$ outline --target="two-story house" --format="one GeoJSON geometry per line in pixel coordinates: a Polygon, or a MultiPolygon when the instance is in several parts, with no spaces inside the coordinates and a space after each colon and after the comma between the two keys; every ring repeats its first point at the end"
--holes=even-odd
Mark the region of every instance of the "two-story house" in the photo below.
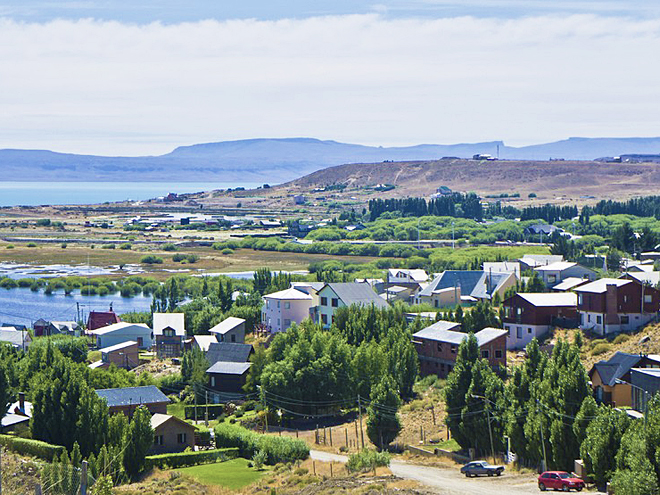
{"type": "Polygon", "coordinates": [[[245,319],[234,317],[229,317],[224,320],[210,329],[209,333],[216,336],[217,342],[224,342],[243,343],[245,340],[245,319]]]}
{"type": "Polygon", "coordinates": [[[262,323],[270,333],[276,333],[285,331],[290,327],[292,323],[300,323],[306,318],[310,317],[310,310],[313,306],[314,302],[314,297],[306,292],[293,288],[283,290],[262,296],[264,303],[262,307],[262,323]]]}
{"type": "Polygon", "coordinates": [[[468,304],[475,303],[481,300],[492,300],[496,294],[502,299],[506,290],[516,285],[516,276],[514,272],[488,272],[480,270],[447,270],[437,276],[419,292],[416,298],[416,303],[427,303],[437,308],[452,307],[464,303],[468,304]]]}
{"type": "MultiPolygon", "coordinates": [[[[459,346],[469,335],[460,331],[460,324],[446,321],[438,321],[414,334],[413,338],[420,362],[420,375],[425,376],[434,374],[441,378],[445,377],[452,371],[455,364],[459,346]]],[[[507,330],[486,328],[475,334],[479,347],[481,357],[487,360],[492,368],[498,371],[506,367],[506,343],[507,330]]]]}
{"type": "Polygon", "coordinates": [[[184,349],[185,331],[185,315],[182,313],[153,313],[153,333],[155,338],[156,350],[159,359],[172,358],[181,357],[184,349]]]}
{"type": "Polygon", "coordinates": [[[577,294],[569,292],[559,293],[518,293],[506,299],[503,303],[504,312],[503,325],[508,332],[507,349],[522,349],[534,338],[541,338],[554,326],[568,326],[573,327],[578,323],[577,302],[577,294]]]}
{"type": "Polygon", "coordinates": [[[617,407],[629,407],[633,405],[634,389],[631,374],[633,368],[645,368],[656,369],[660,368],[660,356],[654,355],[632,354],[616,352],[608,361],[600,361],[593,365],[588,374],[595,399],[600,403],[617,407]]]}
{"type": "Polygon", "coordinates": [[[375,293],[371,286],[367,283],[328,283],[318,292],[319,304],[312,312],[314,321],[322,324],[324,328],[328,328],[334,321],[336,311],[341,307],[345,307],[354,305],[361,306],[369,306],[373,305],[377,308],[388,308],[389,304],[375,293]]]}
{"type": "Polygon", "coordinates": [[[642,284],[635,280],[604,278],[578,287],[574,290],[578,296],[578,310],[580,318],[580,328],[601,335],[605,335],[619,332],[636,330],[656,317],[660,308],[660,292],[655,288],[642,284]]]}

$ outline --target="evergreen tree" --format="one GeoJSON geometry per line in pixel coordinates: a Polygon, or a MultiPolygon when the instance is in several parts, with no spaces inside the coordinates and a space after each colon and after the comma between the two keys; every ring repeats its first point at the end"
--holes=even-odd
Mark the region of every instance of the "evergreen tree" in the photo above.
{"type": "Polygon", "coordinates": [[[377,383],[373,387],[371,391],[371,401],[367,409],[367,434],[370,440],[382,450],[386,448],[396,437],[401,429],[401,425],[398,415],[398,409],[402,403],[398,392],[395,387],[395,382],[391,377],[386,375],[377,383]]]}
{"type": "Polygon", "coordinates": [[[123,466],[128,476],[134,479],[137,475],[143,471],[145,463],[145,458],[149,450],[153,444],[153,431],[151,427],[151,415],[146,407],[141,406],[136,409],[127,431],[123,456],[123,466]]]}

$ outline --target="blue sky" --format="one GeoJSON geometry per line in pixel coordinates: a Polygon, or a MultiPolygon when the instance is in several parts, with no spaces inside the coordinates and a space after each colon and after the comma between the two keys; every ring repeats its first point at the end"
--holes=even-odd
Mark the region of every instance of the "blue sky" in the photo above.
{"type": "Polygon", "coordinates": [[[89,1],[65,2],[0,1],[0,148],[25,148],[111,155],[161,154],[183,144],[260,137],[311,137],[376,145],[471,142],[503,139],[512,146],[544,142],[575,136],[655,136],[660,128],[660,69],[656,61],[660,48],[660,4],[649,1],[442,0],[322,1],[283,0],[230,2],[206,1],[89,1]]]}

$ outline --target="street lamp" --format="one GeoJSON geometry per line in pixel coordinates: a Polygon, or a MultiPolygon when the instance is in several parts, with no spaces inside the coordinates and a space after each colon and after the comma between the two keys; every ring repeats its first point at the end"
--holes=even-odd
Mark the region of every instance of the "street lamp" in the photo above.
{"type": "Polygon", "coordinates": [[[495,405],[493,402],[484,396],[472,394],[471,398],[482,399],[485,401],[485,409],[487,414],[489,433],[490,440],[491,450],[493,461],[495,461],[495,455],[493,439],[492,432],[490,416],[490,411],[489,404],[495,405]]]}

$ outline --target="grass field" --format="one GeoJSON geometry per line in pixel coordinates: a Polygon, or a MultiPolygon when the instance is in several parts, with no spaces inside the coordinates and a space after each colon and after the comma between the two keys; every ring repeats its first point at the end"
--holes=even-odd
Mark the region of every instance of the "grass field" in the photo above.
{"type": "Polygon", "coordinates": [[[238,458],[229,461],[218,463],[182,468],[175,470],[206,484],[223,486],[232,489],[239,489],[258,481],[262,476],[268,472],[266,469],[259,471],[253,468],[247,466],[249,460],[238,458]]]}
{"type": "Polygon", "coordinates": [[[185,408],[184,410],[185,404],[182,402],[175,402],[167,405],[167,414],[174,416],[181,419],[185,419],[185,408]]]}

